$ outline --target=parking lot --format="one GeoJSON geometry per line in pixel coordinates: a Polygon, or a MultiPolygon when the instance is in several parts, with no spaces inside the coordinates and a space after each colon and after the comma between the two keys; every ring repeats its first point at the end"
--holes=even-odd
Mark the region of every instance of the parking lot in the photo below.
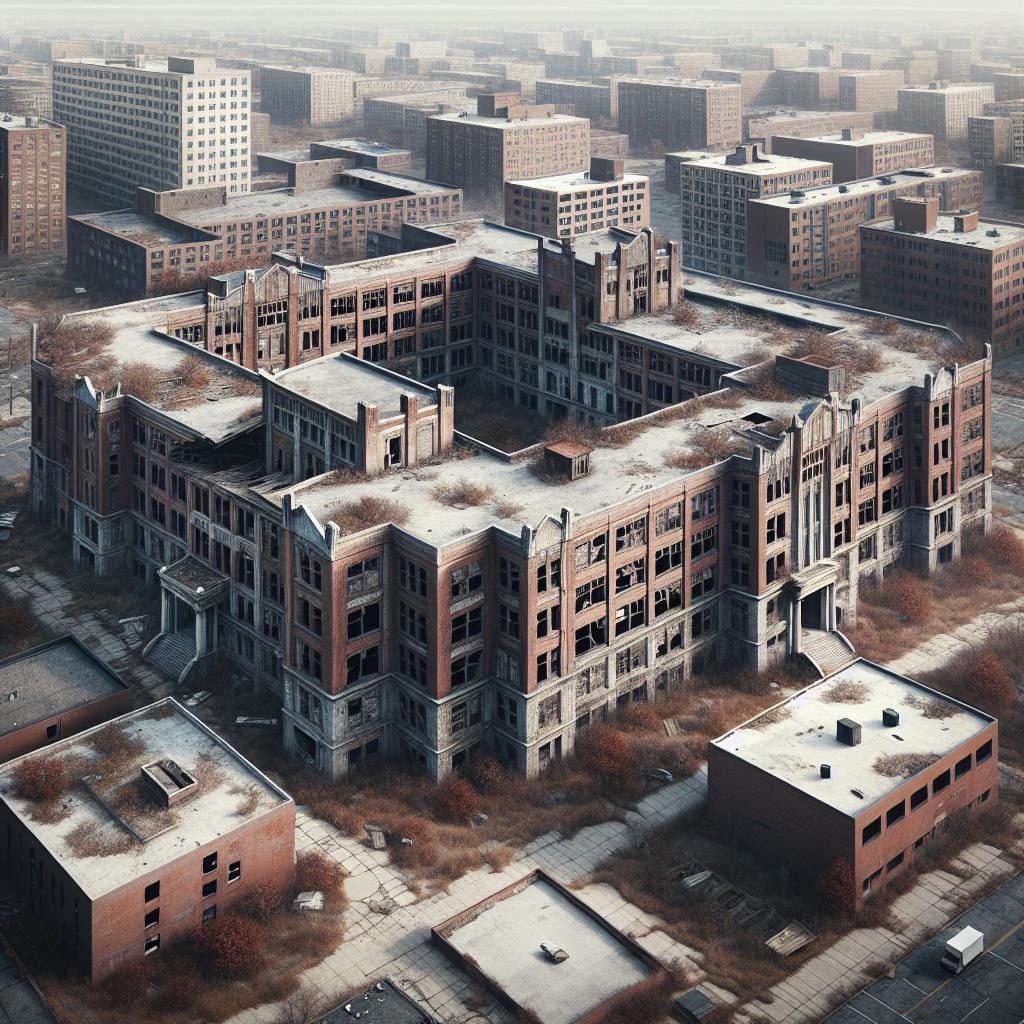
{"type": "Polygon", "coordinates": [[[884,977],[859,993],[826,1019],[828,1024],[956,1024],[1024,1024],[1024,875],[1018,874],[896,965],[895,977],[884,977]],[[985,934],[985,953],[956,976],[946,972],[939,963],[947,940],[969,924],[985,934]]]}

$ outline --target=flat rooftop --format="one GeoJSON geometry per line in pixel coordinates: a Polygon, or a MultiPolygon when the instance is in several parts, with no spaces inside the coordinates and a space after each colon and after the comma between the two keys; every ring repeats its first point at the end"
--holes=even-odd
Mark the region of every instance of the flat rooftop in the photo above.
{"type": "Polygon", "coordinates": [[[119,371],[129,364],[143,363],[162,379],[173,380],[183,359],[192,356],[201,359],[210,372],[210,378],[204,389],[186,402],[172,389],[158,395],[150,404],[199,436],[218,443],[253,425],[263,403],[258,377],[227,360],[166,334],[168,316],[186,309],[205,310],[205,292],[194,291],[69,314],[65,321],[102,321],[110,324],[114,335],[104,351],[114,364],[104,377],[116,383],[119,371]]]}
{"type": "Polygon", "coordinates": [[[131,209],[77,215],[70,218],[80,223],[114,234],[133,242],[147,246],[185,244],[202,240],[206,237],[205,233],[178,226],[167,220],[158,220],[147,217],[131,209]]]}
{"type": "Polygon", "coordinates": [[[928,86],[903,86],[898,89],[899,93],[951,94],[964,93],[975,93],[981,91],[992,91],[994,87],[992,83],[951,83],[935,88],[928,86]]]}
{"type": "Polygon", "coordinates": [[[350,997],[344,1004],[317,1018],[314,1024],[349,1024],[357,1015],[371,1024],[434,1024],[435,1019],[432,1014],[417,1003],[391,980],[387,978],[377,982],[363,994],[350,997]],[[345,1009],[346,1005],[352,1007],[351,1012],[345,1009]]]}
{"type": "Polygon", "coordinates": [[[856,816],[906,782],[908,778],[978,734],[995,721],[991,717],[908,678],[860,658],[847,667],[819,681],[713,741],[714,746],[725,750],[844,814],[856,816]],[[879,760],[892,756],[919,756],[922,766],[908,776],[879,770],[879,760]],[[837,720],[846,718],[861,725],[862,742],[852,747],[836,739],[837,720]],[[889,708],[899,712],[899,726],[889,727],[882,723],[882,710],[889,708]],[[821,778],[820,764],[831,765],[831,778],[821,778]]]}
{"type": "Polygon", "coordinates": [[[503,117],[488,117],[477,114],[452,112],[434,115],[433,119],[465,123],[493,128],[502,131],[523,126],[525,124],[535,127],[549,126],[553,124],[589,124],[589,119],[570,115],[561,114],[539,115],[510,119],[503,117]]]}
{"type": "Polygon", "coordinates": [[[396,416],[401,413],[401,396],[410,394],[418,397],[421,407],[437,406],[438,397],[435,389],[349,355],[339,354],[321,357],[278,372],[270,377],[273,382],[350,420],[356,421],[359,402],[377,404],[381,418],[396,416]]]}
{"type": "MultiPolygon", "coordinates": [[[[58,123],[36,115],[23,115],[3,112],[0,116],[0,130],[5,131],[34,130],[52,128],[62,128],[63,126],[58,123]]],[[[4,78],[4,84],[7,84],[8,79],[4,78]]],[[[21,81],[19,78],[14,81],[21,81]]]]}
{"type": "MultiPolygon", "coordinates": [[[[876,145],[931,138],[928,133],[901,131],[897,130],[881,131],[865,131],[854,138],[849,139],[843,138],[842,132],[829,133],[816,136],[800,138],[796,141],[826,143],[832,145],[839,145],[854,148],[869,145],[876,145]]],[[[773,139],[788,138],[784,135],[773,135],[773,139]]]]}
{"type": "Polygon", "coordinates": [[[897,185],[918,183],[928,180],[935,181],[952,180],[980,172],[965,168],[945,167],[930,167],[928,168],[906,169],[872,177],[848,182],[802,189],[803,196],[795,199],[789,193],[749,200],[754,203],[778,206],[803,206],[875,193],[897,185]]]}
{"type": "Polygon", "coordinates": [[[889,232],[900,235],[926,239],[950,245],[958,245],[993,251],[999,250],[1009,245],[1020,245],[1024,240],[1024,225],[1011,223],[980,220],[977,228],[967,231],[955,231],[955,219],[953,215],[939,214],[936,220],[936,226],[932,231],[920,232],[904,230],[898,231],[892,218],[871,222],[867,226],[874,230],[889,232]]]}
{"type": "Polygon", "coordinates": [[[728,89],[736,89],[740,83],[715,80],[686,78],[660,78],[656,79],[640,77],[617,77],[617,83],[639,84],[667,88],[692,88],[705,90],[728,89]]]}
{"type": "Polygon", "coordinates": [[[14,760],[0,768],[0,794],[40,844],[54,854],[82,890],[93,900],[112,892],[143,871],[151,871],[291,801],[290,797],[171,697],[166,699],[14,760]],[[33,818],[36,803],[17,795],[14,779],[18,766],[32,760],[63,757],[73,780],[54,811],[33,818]],[[142,766],[171,761],[198,782],[196,795],[168,808],[149,798],[142,782],[142,766]],[[120,751],[105,757],[99,747],[111,747],[106,738],[115,738],[120,751]]]}
{"type": "Polygon", "coordinates": [[[511,180],[507,184],[535,189],[546,190],[579,189],[583,188],[594,189],[601,189],[624,183],[648,183],[650,179],[645,175],[626,172],[618,177],[604,180],[595,178],[587,171],[581,171],[538,178],[511,180]]]}
{"type": "Polygon", "coordinates": [[[649,957],[641,957],[636,946],[589,909],[584,909],[564,891],[539,873],[498,893],[434,930],[461,957],[471,961],[495,988],[524,1010],[532,1010],[546,1024],[574,1024],[617,995],[649,978],[655,970],[649,957]],[[569,958],[559,964],[552,963],[539,948],[542,942],[551,948],[564,950],[569,958]]]}
{"type": "Polygon", "coordinates": [[[677,159],[681,163],[714,168],[723,171],[752,176],[761,176],[802,171],[814,168],[830,168],[830,164],[826,161],[758,152],[756,161],[736,163],[727,162],[726,157],[734,154],[699,151],[681,151],[666,154],[667,157],[677,159]]]}
{"type": "Polygon", "coordinates": [[[359,138],[345,138],[318,141],[317,145],[331,147],[376,156],[391,154],[396,155],[407,154],[408,150],[372,140],[359,138]]]}
{"type": "Polygon", "coordinates": [[[0,735],[5,735],[115,694],[128,691],[129,687],[113,670],[71,636],[66,636],[0,662],[0,735]]]}

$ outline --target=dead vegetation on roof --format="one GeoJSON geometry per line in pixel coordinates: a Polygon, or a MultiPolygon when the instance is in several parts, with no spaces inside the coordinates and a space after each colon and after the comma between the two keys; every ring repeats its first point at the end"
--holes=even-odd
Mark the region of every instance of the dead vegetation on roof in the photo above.
{"type": "Polygon", "coordinates": [[[502,497],[495,500],[492,507],[495,513],[502,518],[512,518],[522,511],[523,506],[508,497],[502,497]]]}
{"type": "Polygon", "coordinates": [[[926,719],[935,720],[941,720],[959,715],[960,710],[957,706],[949,702],[937,698],[923,697],[915,695],[910,695],[904,700],[907,705],[921,712],[926,719]]]}
{"type": "Polygon", "coordinates": [[[853,681],[839,681],[821,693],[821,699],[824,703],[835,704],[858,704],[866,702],[870,694],[870,688],[865,684],[853,681]]]}
{"type": "Polygon", "coordinates": [[[115,336],[111,324],[101,320],[75,317],[70,319],[53,310],[45,310],[37,319],[37,351],[40,359],[52,367],[58,385],[69,388],[77,375],[89,376],[107,374],[116,363],[106,350],[115,336]]]}
{"type": "Polygon", "coordinates": [[[135,845],[135,840],[131,835],[119,828],[115,831],[100,823],[92,821],[85,821],[75,826],[64,838],[64,842],[74,857],[104,857],[115,856],[129,852],[135,845]]]}
{"type": "Polygon", "coordinates": [[[792,710],[788,704],[783,704],[769,709],[749,723],[748,727],[757,730],[782,722],[790,718],[792,714],[792,710]]]}
{"type": "Polygon", "coordinates": [[[723,461],[734,454],[747,453],[750,448],[750,442],[735,433],[731,427],[719,427],[696,432],[687,438],[687,448],[671,452],[664,460],[666,465],[674,469],[695,470],[723,461]]]}
{"type": "Polygon", "coordinates": [[[232,793],[239,796],[239,801],[235,812],[238,817],[248,817],[254,813],[259,806],[262,794],[259,786],[251,785],[247,787],[236,787],[232,789],[232,793]]]}
{"type": "Polygon", "coordinates": [[[493,486],[477,483],[466,478],[459,479],[440,484],[433,489],[433,497],[442,504],[453,507],[462,508],[479,506],[493,496],[494,490],[493,486]]]}
{"type": "Polygon", "coordinates": [[[398,502],[385,497],[368,495],[340,505],[328,518],[328,522],[332,522],[340,528],[343,534],[354,534],[373,527],[391,523],[401,526],[408,521],[410,514],[408,508],[398,502]]]}
{"type": "Polygon", "coordinates": [[[935,763],[940,760],[940,754],[932,753],[910,753],[881,755],[873,762],[872,767],[875,772],[887,778],[900,778],[907,779],[925,770],[935,763]]]}

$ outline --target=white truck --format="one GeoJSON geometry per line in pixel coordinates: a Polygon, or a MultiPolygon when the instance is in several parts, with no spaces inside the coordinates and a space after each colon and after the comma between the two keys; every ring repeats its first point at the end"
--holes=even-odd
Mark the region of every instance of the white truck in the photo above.
{"type": "Polygon", "coordinates": [[[967,926],[947,941],[941,963],[943,968],[955,974],[959,974],[965,967],[984,952],[984,934],[973,927],[967,926]]]}

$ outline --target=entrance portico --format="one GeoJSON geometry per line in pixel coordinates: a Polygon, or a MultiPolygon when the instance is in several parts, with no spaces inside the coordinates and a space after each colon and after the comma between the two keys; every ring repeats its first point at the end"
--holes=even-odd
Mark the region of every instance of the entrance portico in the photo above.
{"type": "Polygon", "coordinates": [[[807,569],[792,575],[784,591],[785,598],[788,602],[788,617],[787,646],[789,655],[796,656],[802,653],[802,634],[809,630],[831,632],[837,630],[836,597],[836,587],[839,577],[839,565],[832,560],[822,560],[807,569]]]}
{"type": "Polygon", "coordinates": [[[217,607],[229,590],[231,579],[191,557],[187,556],[172,565],[161,568],[161,634],[192,635],[196,657],[201,658],[213,652],[216,646],[217,626],[217,607]]]}

